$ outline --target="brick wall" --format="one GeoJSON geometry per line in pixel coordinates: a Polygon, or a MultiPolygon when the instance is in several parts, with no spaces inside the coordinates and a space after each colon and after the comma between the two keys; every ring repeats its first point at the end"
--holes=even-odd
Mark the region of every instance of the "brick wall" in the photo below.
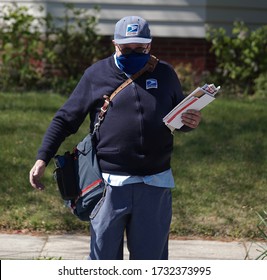
{"type": "MultiPolygon", "coordinates": [[[[215,59],[213,55],[209,51],[210,45],[205,39],[191,38],[193,39],[185,38],[161,38],[157,37],[153,39],[152,44],[152,48],[151,53],[159,58],[168,62],[175,67],[179,64],[185,64],[190,63],[193,69],[197,72],[201,72],[207,70],[212,71],[215,67],[215,59]]],[[[111,47],[111,42],[112,38],[108,36],[103,38],[103,44],[111,47]]]]}
{"type": "Polygon", "coordinates": [[[174,66],[181,63],[190,63],[194,70],[198,71],[209,70],[213,70],[215,66],[215,59],[213,55],[209,52],[210,44],[204,39],[175,38],[153,38],[152,53],[164,60],[170,63],[174,66]]]}

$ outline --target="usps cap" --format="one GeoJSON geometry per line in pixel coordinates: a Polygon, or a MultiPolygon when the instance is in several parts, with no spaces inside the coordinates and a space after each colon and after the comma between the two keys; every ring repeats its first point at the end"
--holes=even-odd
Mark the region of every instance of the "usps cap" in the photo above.
{"type": "Polygon", "coordinates": [[[115,26],[114,39],[115,43],[118,44],[142,43],[147,44],[145,43],[150,43],[152,40],[149,27],[148,22],[142,18],[138,16],[127,16],[118,21],[115,26]]]}

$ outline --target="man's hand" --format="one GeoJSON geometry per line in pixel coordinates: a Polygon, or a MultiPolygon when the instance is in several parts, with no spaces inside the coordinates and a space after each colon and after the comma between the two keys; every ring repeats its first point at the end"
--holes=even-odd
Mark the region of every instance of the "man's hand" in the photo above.
{"type": "Polygon", "coordinates": [[[182,114],[182,116],[181,116],[183,124],[191,128],[197,128],[201,120],[201,115],[200,111],[198,111],[190,109],[191,110],[189,110],[182,114]]]}
{"type": "Polygon", "coordinates": [[[39,190],[44,190],[45,187],[40,181],[41,178],[44,174],[46,166],[46,163],[42,160],[37,160],[34,165],[30,171],[29,175],[29,179],[31,186],[39,190]]]}

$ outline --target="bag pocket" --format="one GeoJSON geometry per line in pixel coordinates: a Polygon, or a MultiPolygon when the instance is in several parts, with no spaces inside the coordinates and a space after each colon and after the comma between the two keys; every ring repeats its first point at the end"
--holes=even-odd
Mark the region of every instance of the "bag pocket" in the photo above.
{"type": "Polygon", "coordinates": [[[92,211],[89,217],[91,221],[92,220],[96,217],[96,216],[101,208],[105,200],[106,196],[106,187],[107,187],[106,185],[101,198],[95,206],[92,211]]]}
{"type": "Polygon", "coordinates": [[[57,183],[59,191],[61,195],[61,196],[64,200],[68,200],[73,199],[77,197],[79,193],[76,177],[75,172],[75,168],[73,154],[69,153],[71,152],[67,152],[62,156],[59,155],[55,156],[55,162],[56,168],[54,171],[54,177],[57,183]]]}
{"type": "Polygon", "coordinates": [[[81,195],[75,203],[75,206],[74,213],[80,220],[85,221],[89,221],[91,213],[94,209],[103,196],[105,188],[105,184],[101,181],[99,184],[87,193],[83,195],[84,194],[81,195]]]}

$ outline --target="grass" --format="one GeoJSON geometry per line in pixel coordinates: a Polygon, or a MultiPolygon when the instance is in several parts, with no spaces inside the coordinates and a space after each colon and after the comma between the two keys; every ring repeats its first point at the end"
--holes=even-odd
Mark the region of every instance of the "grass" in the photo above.
{"type": "Polygon", "coordinates": [[[267,129],[265,122],[267,115],[265,108],[267,100],[233,99],[224,99],[220,98],[203,110],[203,120],[198,130],[186,135],[176,135],[176,142],[173,161],[174,172],[177,187],[174,192],[174,220],[172,229],[174,233],[183,234],[201,235],[238,238],[243,237],[255,237],[257,220],[256,212],[265,210],[267,201],[266,190],[267,177],[266,172],[266,154],[267,142],[266,135],[267,129]]]}
{"type": "MultiPolygon", "coordinates": [[[[257,226],[261,235],[262,239],[266,241],[267,242],[267,211],[263,211],[263,213],[261,214],[258,213],[259,219],[260,220],[257,226]]],[[[264,260],[262,259],[267,259],[267,243],[266,243],[264,244],[258,244],[259,249],[258,247],[259,254],[257,258],[259,261],[259,259],[264,260]]]]}
{"type": "MultiPolygon", "coordinates": [[[[173,191],[173,219],[171,227],[171,235],[182,236],[202,236],[217,238],[259,238],[261,234],[257,229],[258,219],[257,213],[263,212],[266,208],[267,197],[266,193],[267,173],[266,151],[267,145],[267,129],[266,122],[267,116],[266,99],[239,98],[226,98],[220,97],[202,111],[203,120],[197,130],[186,134],[176,133],[172,165],[176,183],[176,187],[173,191]]],[[[78,221],[64,206],[59,196],[52,174],[54,167],[52,161],[48,167],[44,179],[46,190],[42,193],[31,188],[28,182],[28,174],[35,160],[36,151],[40,145],[43,135],[56,110],[64,103],[65,97],[53,94],[38,94],[34,93],[20,94],[0,94],[0,131],[1,135],[0,156],[0,171],[1,175],[0,192],[0,229],[5,230],[20,230],[25,229],[39,231],[73,231],[88,232],[88,224],[78,221]]],[[[89,118],[82,126],[76,135],[69,137],[60,148],[60,153],[70,148],[86,134],[89,126],[89,118]]]]}

